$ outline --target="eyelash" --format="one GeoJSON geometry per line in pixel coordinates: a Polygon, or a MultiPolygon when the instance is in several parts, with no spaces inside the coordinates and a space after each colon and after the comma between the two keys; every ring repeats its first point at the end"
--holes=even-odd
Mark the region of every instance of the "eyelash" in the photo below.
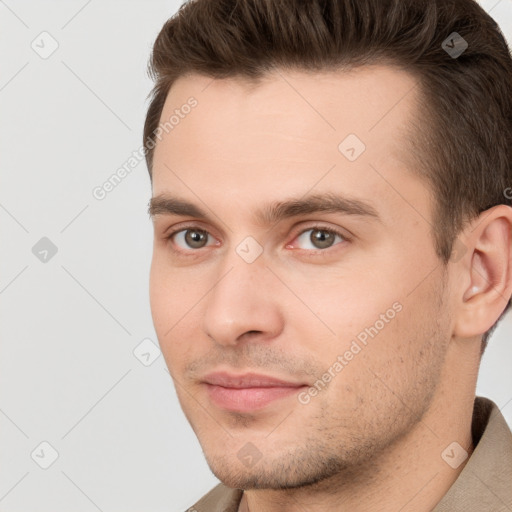
{"type": "MultiPolygon", "coordinates": [[[[313,255],[324,254],[337,245],[339,245],[343,242],[347,242],[351,240],[346,234],[338,230],[320,224],[312,225],[302,230],[294,236],[293,241],[308,231],[315,230],[322,231],[326,233],[336,235],[344,240],[324,249],[296,249],[306,253],[309,255],[313,255]]],[[[165,236],[165,240],[169,243],[172,243],[172,238],[178,233],[189,230],[195,230],[206,233],[207,235],[212,236],[207,230],[197,225],[192,224],[183,226],[171,232],[165,236]]],[[[173,249],[176,253],[187,254],[197,253],[202,249],[207,247],[203,247],[199,249],[190,249],[186,250],[180,249],[173,249]]]]}

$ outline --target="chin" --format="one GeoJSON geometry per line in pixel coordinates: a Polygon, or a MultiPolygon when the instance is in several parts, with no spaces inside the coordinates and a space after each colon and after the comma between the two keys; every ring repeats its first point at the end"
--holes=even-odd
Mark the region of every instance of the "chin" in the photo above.
{"type": "Polygon", "coordinates": [[[282,456],[273,460],[260,460],[251,467],[246,467],[238,458],[236,454],[229,458],[224,454],[218,457],[206,456],[207,462],[213,474],[228,487],[247,490],[256,489],[267,489],[278,490],[293,489],[321,485],[343,470],[340,466],[340,461],[331,459],[320,461],[311,460],[309,464],[302,460],[290,460],[282,456]]]}

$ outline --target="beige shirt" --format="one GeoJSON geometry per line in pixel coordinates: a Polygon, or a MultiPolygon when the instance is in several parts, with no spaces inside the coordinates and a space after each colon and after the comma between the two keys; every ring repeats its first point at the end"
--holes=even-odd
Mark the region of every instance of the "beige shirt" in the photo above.
{"type": "MultiPolygon", "coordinates": [[[[472,423],[472,431],[474,451],[457,479],[432,512],[512,512],[512,434],[498,407],[491,401],[482,397],[476,397],[472,423]]],[[[220,483],[186,512],[237,512],[244,490],[230,488],[220,483]]]]}

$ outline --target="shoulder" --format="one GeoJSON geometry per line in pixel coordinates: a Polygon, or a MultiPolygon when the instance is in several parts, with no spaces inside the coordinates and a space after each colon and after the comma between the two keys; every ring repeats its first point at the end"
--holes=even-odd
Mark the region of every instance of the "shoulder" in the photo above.
{"type": "Polygon", "coordinates": [[[240,501],[242,497],[243,491],[242,489],[232,489],[220,483],[199,500],[196,504],[189,508],[186,512],[237,512],[240,501]]]}
{"type": "Polygon", "coordinates": [[[455,482],[441,501],[435,508],[433,512],[456,512],[461,511],[468,512],[490,510],[498,512],[512,510],[512,434],[508,425],[500,410],[495,403],[488,399],[476,396],[473,414],[472,432],[475,448],[466,465],[455,482]]]}

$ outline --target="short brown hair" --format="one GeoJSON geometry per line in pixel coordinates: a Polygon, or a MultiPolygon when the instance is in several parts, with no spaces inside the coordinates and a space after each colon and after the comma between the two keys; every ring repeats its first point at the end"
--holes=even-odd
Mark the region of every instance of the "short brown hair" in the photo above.
{"type": "MultiPolygon", "coordinates": [[[[445,265],[450,260],[457,236],[466,223],[490,207],[500,204],[512,205],[507,189],[512,186],[512,58],[504,37],[495,21],[473,0],[192,0],[182,5],[176,14],[167,21],[156,39],[149,65],[150,76],[155,80],[144,128],[144,143],[147,165],[151,176],[156,132],[168,92],[177,78],[189,73],[196,73],[215,78],[242,77],[256,81],[273,69],[291,69],[317,71],[355,67],[373,63],[392,63],[418,78],[421,119],[415,118],[408,130],[411,168],[429,183],[434,193],[435,206],[432,232],[437,254],[445,265]],[[463,43],[461,55],[449,54],[449,47],[455,48],[454,38],[463,43]]],[[[483,335],[483,348],[496,325],[483,335]]],[[[498,321],[510,307],[510,301],[498,321]]]]}

